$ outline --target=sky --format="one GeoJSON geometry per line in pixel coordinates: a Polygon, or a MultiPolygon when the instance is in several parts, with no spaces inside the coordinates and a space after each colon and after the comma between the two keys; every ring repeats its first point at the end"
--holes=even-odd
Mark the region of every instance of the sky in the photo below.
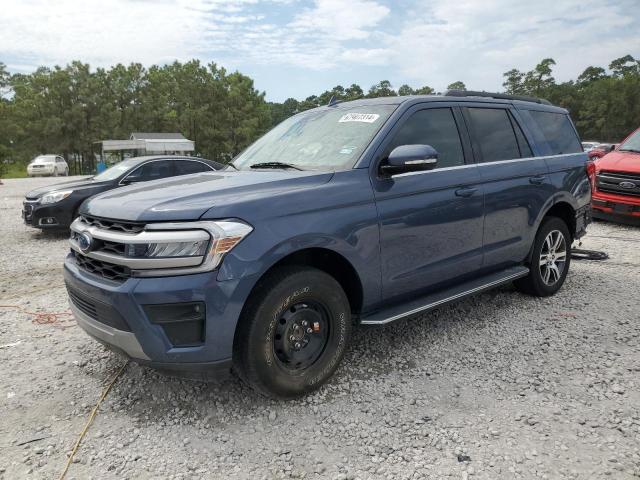
{"type": "Polygon", "coordinates": [[[501,91],[504,72],[514,68],[530,71],[543,57],[555,58],[554,77],[560,81],[574,79],[589,65],[606,67],[613,59],[629,54],[640,59],[640,10],[638,0],[541,0],[532,2],[505,0],[152,0],[0,0],[0,59],[11,72],[29,72],[40,66],[62,65],[77,59],[94,67],[135,62],[148,66],[196,58],[248,74],[270,101],[282,101],[290,97],[302,99],[340,85],[360,84],[365,90],[382,79],[389,80],[396,89],[404,83],[416,88],[427,85],[442,92],[448,84],[461,79],[470,90],[501,91]]]}

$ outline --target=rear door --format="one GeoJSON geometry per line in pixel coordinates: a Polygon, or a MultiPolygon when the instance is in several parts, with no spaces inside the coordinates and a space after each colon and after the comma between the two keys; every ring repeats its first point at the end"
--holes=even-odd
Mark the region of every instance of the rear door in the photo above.
{"type": "Polygon", "coordinates": [[[454,104],[430,103],[414,106],[405,113],[379,148],[372,174],[372,180],[380,224],[380,251],[382,263],[383,298],[387,300],[429,289],[454,278],[473,273],[482,266],[483,193],[477,166],[473,162],[469,141],[459,109],[454,104]],[[439,152],[438,164],[435,170],[402,174],[387,178],[379,176],[379,165],[397,145],[428,144],[439,152]]]}
{"type": "Polygon", "coordinates": [[[508,104],[492,104],[481,103],[468,105],[463,108],[464,117],[469,128],[474,154],[479,166],[479,171],[483,182],[485,199],[483,240],[484,248],[484,267],[491,269],[505,267],[522,262],[527,256],[535,236],[538,216],[552,203],[552,189],[550,185],[547,166],[543,158],[535,158],[518,120],[518,113],[508,104]]]}

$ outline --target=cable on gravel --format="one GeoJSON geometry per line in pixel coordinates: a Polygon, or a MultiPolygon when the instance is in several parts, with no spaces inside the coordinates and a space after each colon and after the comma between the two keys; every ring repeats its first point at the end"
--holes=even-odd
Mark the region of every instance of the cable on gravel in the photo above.
{"type": "Polygon", "coordinates": [[[67,320],[66,317],[72,317],[73,313],[69,311],[61,312],[32,312],[19,305],[0,305],[0,308],[13,309],[33,317],[33,323],[42,325],[46,324],[50,324],[58,328],[65,329],[74,326],[75,324],[72,319],[67,320]]]}
{"type": "Polygon", "coordinates": [[[59,480],[63,480],[65,477],[73,460],[74,456],[93,421],[101,404],[108,394],[112,387],[121,375],[129,362],[127,360],[113,376],[104,389],[102,394],[98,400],[91,413],[73,448],[68,458],[66,465],[59,478],[59,480]]]}
{"type": "Polygon", "coordinates": [[[582,249],[572,249],[571,254],[571,258],[575,260],[586,260],[601,261],[609,259],[609,255],[605,252],[592,250],[582,249]]]}

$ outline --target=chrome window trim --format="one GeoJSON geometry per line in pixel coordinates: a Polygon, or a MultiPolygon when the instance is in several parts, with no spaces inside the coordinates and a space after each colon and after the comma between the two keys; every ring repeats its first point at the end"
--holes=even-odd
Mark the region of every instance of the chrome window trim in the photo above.
{"type": "Polygon", "coordinates": [[[545,156],[537,156],[514,159],[502,160],[494,161],[490,162],[474,163],[452,166],[451,167],[435,168],[434,169],[416,172],[409,172],[396,175],[393,175],[392,178],[399,178],[414,175],[419,175],[444,171],[463,169],[471,167],[480,167],[498,164],[513,163],[535,160],[551,160],[556,159],[561,156],[574,155],[583,155],[583,152],[573,152],[573,153],[549,155],[545,156]]]}
{"type": "MultiPolygon", "coordinates": [[[[185,157],[175,158],[167,157],[165,158],[159,158],[146,161],[137,166],[133,170],[128,173],[118,182],[118,186],[123,186],[127,185],[123,183],[126,179],[138,169],[150,163],[162,161],[186,161],[195,162],[203,164],[208,167],[212,171],[216,171],[213,167],[207,163],[197,159],[183,158],[185,157]]],[[[170,177],[162,177],[165,178],[171,178],[177,176],[183,176],[181,175],[173,175],[170,177]]],[[[144,181],[150,181],[149,179],[144,181]]],[[[159,178],[155,180],[160,180],[159,178]]]]}

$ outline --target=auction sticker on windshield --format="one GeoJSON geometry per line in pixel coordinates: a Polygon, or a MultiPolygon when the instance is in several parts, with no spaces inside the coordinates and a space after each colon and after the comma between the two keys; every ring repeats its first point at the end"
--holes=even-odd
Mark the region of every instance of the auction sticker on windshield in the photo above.
{"type": "Polygon", "coordinates": [[[356,113],[349,113],[344,115],[339,119],[339,123],[352,122],[356,122],[373,123],[379,118],[380,114],[356,113]]]}

